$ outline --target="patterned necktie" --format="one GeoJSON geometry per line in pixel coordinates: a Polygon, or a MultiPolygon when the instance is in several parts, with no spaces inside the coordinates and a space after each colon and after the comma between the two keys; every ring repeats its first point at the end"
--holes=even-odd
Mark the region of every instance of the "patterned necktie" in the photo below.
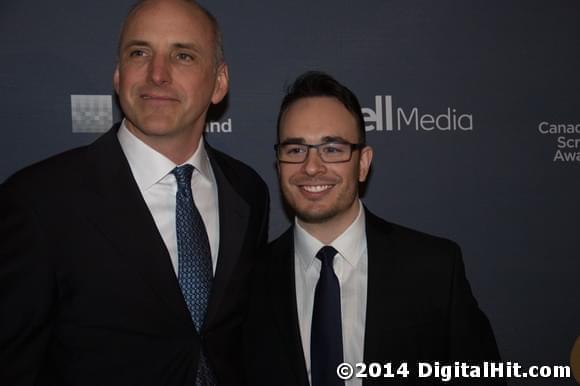
{"type": "MultiPolygon", "coordinates": [[[[184,165],[175,168],[172,172],[176,177],[178,188],[176,196],[176,226],[178,253],[178,281],[193,322],[197,331],[200,332],[205,320],[213,276],[211,253],[208,236],[201,216],[194,202],[191,186],[191,179],[194,169],[193,165],[184,165]]],[[[196,386],[207,386],[214,385],[215,381],[203,349],[202,348],[196,379],[196,386]]]]}
{"type": "Polygon", "coordinates": [[[315,291],[311,330],[311,374],[312,386],[333,386],[344,385],[343,381],[338,378],[336,371],[338,365],[343,362],[342,328],[341,313],[340,286],[333,269],[333,261],[337,252],[332,246],[324,246],[315,256],[322,261],[320,275],[315,291]]]}

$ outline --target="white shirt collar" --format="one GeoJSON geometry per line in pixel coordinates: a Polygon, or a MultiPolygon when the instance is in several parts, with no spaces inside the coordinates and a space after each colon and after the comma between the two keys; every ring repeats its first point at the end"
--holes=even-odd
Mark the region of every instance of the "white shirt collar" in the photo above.
{"type": "MultiPolygon", "coordinates": [[[[147,145],[128,130],[124,119],[117,134],[122,149],[128,161],[133,174],[138,186],[141,191],[145,191],[168,175],[177,165],[165,156],[147,145]]],[[[192,164],[201,176],[210,181],[212,181],[211,167],[202,135],[200,139],[196,152],[183,164],[192,164]]]]}
{"type": "MultiPolygon", "coordinates": [[[[363,252],[366,247],[366,241],[365,216],[362,203],[359,199],[359,212],[356,218],[346,230],[333,241],[329,245],[333,246],[344,259],[352,266],[356,266],[361,257],[363,252]]],[[[294,237],[295,253],[299,258],[303,269],[306,270],[310,267],[314,260],[316,253],[325,245],[317,239],[308,233],[305,229],[301,227],[295,217],[294,237]]]]}

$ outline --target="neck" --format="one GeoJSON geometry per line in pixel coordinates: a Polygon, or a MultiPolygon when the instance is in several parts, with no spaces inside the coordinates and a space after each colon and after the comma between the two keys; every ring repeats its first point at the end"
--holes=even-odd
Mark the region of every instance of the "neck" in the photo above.
{"type": "Polygon", "coordinates": [[[132,125],[126,125],[128,130],[143,142],[172,161],[177,165],[181,165],[191,157],[196,151],[201,141],[202,131],[197,130],[193,130],[182,133],[170,135],[156,135],[152,134],[148,135],[139,130],[135,129],[132,125]]]}
{"type": "Polygon", "coordinates": [[[182,140],[178,141],[161,141],[153,145],[149,144],[154,149],[165,156],[177,165],[180,165],[187,161],[197,150],[201,140],[201,136],[194,137],[196,138],[191,138],[186,142],[182,140]]]}
{"type": "Polygon", "coordinates": [[[341,235],[356,219],[359,213],[360,207],[360,203],[358,198],[349,209],[340,215],[335,216],[327,220],[320,222],[307,222],[297,217],[297,221],[300,226],[311,235],[325,245],[329,245],[341,235]]]}

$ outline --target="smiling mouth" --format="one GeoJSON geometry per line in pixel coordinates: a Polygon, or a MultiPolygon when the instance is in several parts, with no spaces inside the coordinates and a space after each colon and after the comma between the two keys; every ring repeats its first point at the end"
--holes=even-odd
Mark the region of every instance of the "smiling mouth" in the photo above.
{"type": "Polygon", "coordinates": [[[145,100],[160,101],[166,101],[173,102],[177,101],[176,99],[168,96],[164,96],[146,95],[142,95],[141,98],[145,100]]]}
{"type": "Polygon", "coordinates": [[[320,193],[330,189],[335,185],[302,185],[301,188],[302,189],[310,193],[320,193]]]}

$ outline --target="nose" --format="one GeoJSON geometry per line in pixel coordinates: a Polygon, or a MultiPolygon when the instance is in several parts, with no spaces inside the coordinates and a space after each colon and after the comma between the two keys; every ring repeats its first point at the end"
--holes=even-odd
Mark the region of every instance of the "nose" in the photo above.
{"type": "Polygon", "coordinates": [[[168,58],[161,55],[154,55],[150,63],[149,68],[149,77],[151,81],[155,84],[160,86],[171,82],[170,64],[168,58]]]}
{"type": "Polygon", "coordinates": [[[303,164],[304,171],[306,175],[312,176],[326,172],[326,166],[320,157],[319,153],[317,148],[309,148],[308,153],[306,159],[303,164]]]}

